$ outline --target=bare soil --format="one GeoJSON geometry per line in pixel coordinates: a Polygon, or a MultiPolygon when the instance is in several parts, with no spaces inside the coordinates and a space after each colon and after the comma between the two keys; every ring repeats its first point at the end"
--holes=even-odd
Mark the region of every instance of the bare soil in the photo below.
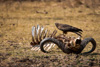
{"type": "MultiPolygon", "coordinates": [[[[83,5],[79,6],[81,7],[74,8],[70,8],[68,7],[64,4],[62,2],[58,3],[53,2],[47,3],[41,2],[43,3],[33,2],[21,2],[23,3],[15,2],[3,2],[5,3],[0,3],[0,67],[82,67],[87,66],[91,67],[91,66],[95,67],[99,67],[100,65],[100,25],[100,7],[93,9],[86,7],[83,5]],[[83,37],[82,39],[89,37],[93,37],[96,40],[97,46],[95,51],[89,54],[85,55],[78,54],[80,55],[72,54],[66,54],[61,51],[58,47],[53,48],[50,53],[47,53],[47,54],[40,51],[41,52],[36,52],[31,50],[30,42],[32,41],[31,38],[31,32],[32,26],[36,26],[38,24],[42,26],[42,25],[52,31],[55,29],[59,32],[57,34],[63,33],[57,29],[54,24],[55,22],[67,24],[80,28],[84,31],[82,35],[83,37]]],[[[87,51],[92,48],[90,42],[88,46],[87,45],[83,52],[87,51]]],[[[68,32],[68,36],[76,36],[75,34],[69,33],[68,32]]]]}

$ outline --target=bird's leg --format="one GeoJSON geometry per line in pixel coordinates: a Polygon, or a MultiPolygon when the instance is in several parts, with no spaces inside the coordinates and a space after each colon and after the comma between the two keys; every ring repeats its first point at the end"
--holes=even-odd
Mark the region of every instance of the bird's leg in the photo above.
{"type": "Polygon", "coordinates": [[[67,32],[62,34],[64,35],[65,36],[66,36],[67,32]]]}
{"type": "Polygon", "coordinates": [[[65,36],[65,33],[62,34],[65,36]]]}

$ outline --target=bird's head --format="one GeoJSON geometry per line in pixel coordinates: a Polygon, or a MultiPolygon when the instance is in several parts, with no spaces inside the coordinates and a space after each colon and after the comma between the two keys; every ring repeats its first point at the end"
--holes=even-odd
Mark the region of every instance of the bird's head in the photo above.
{"type": "Polygon", "coordinates": [[[55,23],[56,27],[60,26],[59,25],[59,23],[55,23]]]}

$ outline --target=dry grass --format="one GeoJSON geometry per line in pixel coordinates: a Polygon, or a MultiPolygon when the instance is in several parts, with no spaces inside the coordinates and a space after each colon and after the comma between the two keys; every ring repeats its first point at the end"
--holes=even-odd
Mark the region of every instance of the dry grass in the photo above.
{"type": "MultiPolygon", "coordinates": [[[[35,3],[29,2],[25,2],[21,3],[17,2],[12,3],[10,2],[0,3],[0,65],[3,66],[7,66],[15,64],[15,66],[19,63],[21,63],[19,66],[21,66],[22,63],[19,60],[21,60],[24,58],[28,58],[33,60],[37,59],[42,62],[37,63],[39,62],[37,60],[36,65],[37,66],[39,66],[39,63],[46,62],[53,58],[51,57],[54,56],[53,60],[54,59],[57,58],[57,61],[49,63],[52,65],[50,66],[57,66],[55,65],[62,66],[68,64],[73,64],[79,66],[91,65],[91,62],[93,62],[94,65],[99,66],[100,64],[100,56],[99,58],[100,52],[100,30],[100,8],[96,9],[96,14],[93,13],[93,10],[86,8],[83,6],[81,6],[77,8],[66,8],[68,7],[62,4],[64,3],[52,3],[54,2],[48,3],[41,3],[33,2],[35,3]],[[80,28],[84,31],[83,34],[83,39],[88,37],[92,37],[96,40],[97,44],[97,46],[96,50],[92,53],[88,55],[80,55],[78,58],[74,59],[76,55],[73,54],[71,55],[64,54],[64,53],[56,48],[55,49],[54,51],[49,54],[45,54],[41,52],[35,52],[31,51],[31,45],[30,47],[31,37],[31,30],[32,26],[34,26],[38,24],[45,26],[47,28],[52,31],[55,29],[57,29],[54,24],[56,22],[63,23],[72,25],[73,26],[80,28]],[[50,57],[52,58],[43,58],[44,56],[50,57]],[[65,61],[60,61],[63,59],[65,61]],[[95,61],[90,61],[92,60],[90,59],[94,60],[95,61]],[[70,58],[69,59],[69,60],[66,59],[70,58]],[[42,58],[39,58],[40,57],[42,58]],[[75,62],[77,63],[74,63],[75,62]]],[[[32,64],[26,62],[27,65],[22,64],[24,65],[24,67],[28,65],[31,67],[33,63],[30,63],[32,64]]],[[[87,46],[84,50],[87,51],[87,49],[91,46],[87,46]]],[[[75,35],[70,33],[69,33],[68,35],[75,35]]],[[[58,33],[61,33],[59,30],[58,33]]],[[[41,64],[40,65],[41,67],[41,64]]]]}

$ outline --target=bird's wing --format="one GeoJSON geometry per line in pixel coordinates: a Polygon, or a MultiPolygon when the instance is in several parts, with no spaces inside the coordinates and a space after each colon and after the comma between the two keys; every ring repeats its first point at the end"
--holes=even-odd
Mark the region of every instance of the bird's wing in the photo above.
{"type": "Polygon", "coordinates": [[[82,30],[78,28],[65,24],[61,24],[63,25],[59,26],[63,31],[67,31],[74,32],[79,32],[80,31],[81,33],[82,30]]]}

